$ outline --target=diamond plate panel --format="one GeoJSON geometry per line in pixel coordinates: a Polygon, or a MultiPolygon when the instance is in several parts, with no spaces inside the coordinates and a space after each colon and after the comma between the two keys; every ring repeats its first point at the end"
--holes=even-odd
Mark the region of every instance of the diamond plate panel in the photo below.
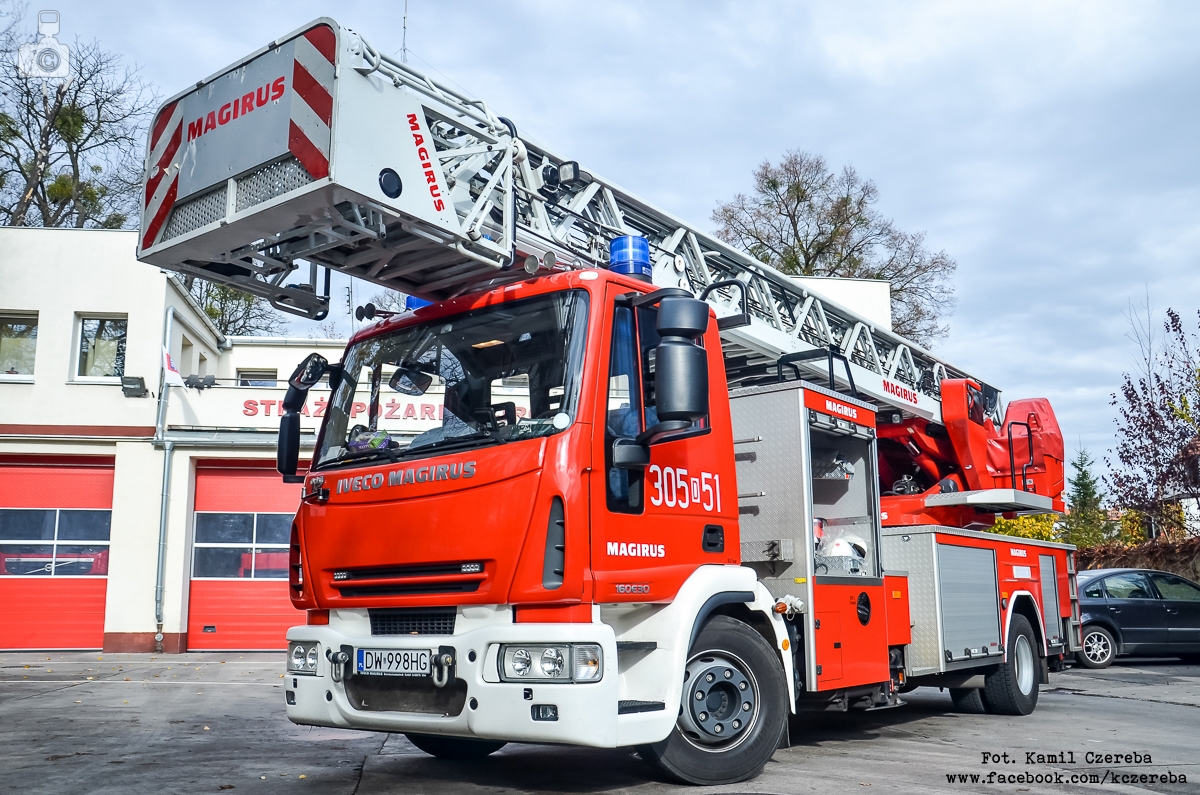
{"type": "Polygon", "coordinates": [[[225,216],[227,191],[225,185],[199,197],[175,205],[162,236],[162,240],[169,240],[183,235],[219,220],[225,216]]]}
{"type": "Polygon", "coordinates": [[[929,532],[920,532],[920,528],[884,528],[882,558],[885,570],[908,570],[911,631],[912,636],[906,659],[910,676],[916,676],[940,672],[942,668],[942,647],[939,637],[939,614],[937,600],[938,589],[935,566],[935,536],[929,532]]]}
{"type": "Polygon", "coordinates": [[[240,212],[313,182],[313,178],[293,155],[263,167],[241,178],[236,181],[235,211],[240,212]]]}

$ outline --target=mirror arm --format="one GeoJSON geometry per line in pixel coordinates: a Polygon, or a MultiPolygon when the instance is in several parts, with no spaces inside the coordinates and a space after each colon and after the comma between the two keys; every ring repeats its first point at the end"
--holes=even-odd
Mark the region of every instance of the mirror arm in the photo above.
{"type": "Polygon", "coordinates": [[[680,288],[661,288],[645,294],[629,293],[618,296],[615,300],[616,305],[634,308],[656,304],[665,298],[672,297],[694,298],[693,294],[687,290],[680,288]]]}
{"type": "Polygon", "coordinates": [[[655,424],[638,435],[634,441],[638,444],[651,446],[671,440],[677,433],[690,430],[693,424],[685,420],[667,420],[655,424]]]}
{"type": "Polygon", "coordinates": [[[326,371],[329,376],[329,383],[331,392],[335,391],[340,384],[344,374],[344,370],[343,363],[340,362],[326,366],[326,371]]]}
{"type": "Polygon", "coordinates": [[[303,407],[306,401],[308,391],[289,384],[289,387],[282,402],[283,408],[286,413],[298,413],[303,407]]]}

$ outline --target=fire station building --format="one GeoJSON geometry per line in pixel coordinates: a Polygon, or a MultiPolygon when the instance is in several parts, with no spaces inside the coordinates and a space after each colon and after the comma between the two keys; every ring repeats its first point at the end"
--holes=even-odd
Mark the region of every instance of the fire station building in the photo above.
{"type": "MultiPolygon", "coordinates": [[[[189,295],[181,280],[135,260],[136,233],[130,231],[4,228],[0,232],[0,594],[0,649],[102,649],[106,651],[265,650],[286,648],[285,628],[305,619],[289,603],[287,581],[288,538],[301,487],[283,484],[273,468],[278,418],[288,376],[298,362],[314,350],[332,361],[339,359],[345,340],[223,336],[189,295]],[[164,346],[187,384],[162,388],[164,346]]],[[[434,407],[415,403],[389,405],[385,426],[394,433],[414,435],[436,425],[434,407]]],[[[328,392],[313,389],[302,419],[305,449],[311,449],[328,392]]]]}

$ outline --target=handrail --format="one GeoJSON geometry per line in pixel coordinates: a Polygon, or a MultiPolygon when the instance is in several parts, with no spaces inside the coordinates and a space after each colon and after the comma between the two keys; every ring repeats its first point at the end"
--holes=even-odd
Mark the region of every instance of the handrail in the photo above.
{"type": "Polygon", "coordinates": [[[1013,426],[1019,425],[1025,427],[1027,432],[1027,441],[1029,453],[1029,460],[1023,466],[1021,472],[1021,491],[1031,491],[1027,484],[1027,472],[1029,467],[1034,465],[1035,461],[1031,426],[1028,421],[1009,421],[1007,431],[1010,462],[1010,477],[1013,490],[1017,490],[1014,447],[1013,442],[1013,426]]]}

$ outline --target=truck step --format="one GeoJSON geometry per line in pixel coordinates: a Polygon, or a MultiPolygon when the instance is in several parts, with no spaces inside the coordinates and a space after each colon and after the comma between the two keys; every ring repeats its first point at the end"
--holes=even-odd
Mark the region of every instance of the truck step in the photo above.
{"type": "Polygon", "coordinates": [[[665,710],[665,702],[650,701],[624,700],[618,702],[618,714],[628,714],[659,711],[665,710]]]}

